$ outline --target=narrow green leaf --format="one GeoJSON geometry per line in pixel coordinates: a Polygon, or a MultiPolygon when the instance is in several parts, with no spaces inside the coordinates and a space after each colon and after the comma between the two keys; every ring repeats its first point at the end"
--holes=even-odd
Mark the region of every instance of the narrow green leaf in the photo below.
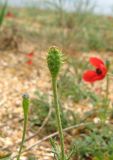
{"type": "Polygon", "coordinates": [[[5,2],[2,9],[0,13],[0,27],[2,25],[5,15],[7,7],[7,1],[5,1],[5,2]]]}

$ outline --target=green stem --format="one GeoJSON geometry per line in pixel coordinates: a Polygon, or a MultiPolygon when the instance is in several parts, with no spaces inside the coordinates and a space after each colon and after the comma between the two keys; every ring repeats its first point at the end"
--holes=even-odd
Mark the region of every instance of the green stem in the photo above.
{"type": "Polygon", "coordinates": [[[25,115],[24,118],[24,126],[23,133],[22,140],[19,151],[18,155],[17,160],[20,160],[20,158],[23,146],[25,139],[26,130],[27,126],[28,115],[25,115]]]}
{"type": "Polygon", "coordinates": [[[107,73],[106,85],[106,100],[108,100],[109,92],[109,75],[107,73]]]}
{"type": "Polygon", "coordinates": [[[60,139],[61,149],[61,160],[65,160],[64,144],[64,139],[62,126],[60,114],[60,107],[58,101],[57,85],[57,81],[56,78],[52,78],[52,85],[53,89],[54,101],[56,113],[57,122],[60,139]]]}

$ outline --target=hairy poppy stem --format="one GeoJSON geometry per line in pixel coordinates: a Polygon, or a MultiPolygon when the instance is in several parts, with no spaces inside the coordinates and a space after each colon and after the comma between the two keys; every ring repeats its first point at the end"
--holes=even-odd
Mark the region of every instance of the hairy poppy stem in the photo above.
{"type": "Polygon", "coordinates": [[[23,146],[25,139],[26,130],[27,126],[28,116],[29,102],[29,96],[26,94],[24,94],[23,97],[23,103],[24,117],[24,124],[23,133],[22,140],[19,151],[17,158],[17,160],[20,160],[20,158],[23,146]]]}
{"type": "Polygon", "coordinates": [[[63,55],[61,51],[55,47],[54,46],[50,48],[48,52],[47,61],[48,67],[51,74],[52,82],[53,93],[54,99],[54,104],[56,112],[56,118],[58,130],[60,138],[60,142],[61,152],[60,154],[61,158],[60,160],[65,160],[64,144],[64,139],[62,125],[60,114],[61,114],[60,108],[58,100],[57,84],[57,78],[60,71],[61,66],[63,62],[63,55]]]}
{"type": "Polygon", "coordinates": [[[56,78],[52,78],[52,82],[53,92],[54,98],[54,102],[56,113],[57,124],[60,138],[61,150],[61,160],[65,160],[64,144],[64,139],[62,126],[60,114],[60,107],[58,101],[57,85],[57,81],[56,78]]]}
{"type": "Polygon", "coordinates": [[[110,84],[109,79],[109,75],[107,73],[106,82],[106,101],[108,99],[109,93],[109,82],[110,84]]]}
{"type": "MultiPolygon", "coordinates": [[[[106,81],[106,100],[108,100],[109,92],[109,82],[110,84],[109,74],[107,74],[106,81]]],[[[106,65],[108,72],[110,68],[110,61],[108,60],[106,60],[106,65]]]]}

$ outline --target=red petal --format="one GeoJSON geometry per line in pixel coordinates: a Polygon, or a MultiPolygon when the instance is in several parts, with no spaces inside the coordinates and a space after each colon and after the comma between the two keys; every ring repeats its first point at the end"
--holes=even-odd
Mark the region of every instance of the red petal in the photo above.
{"type": "Polygon", "coordinates": [[[32,65],[33,64],[32,60],[28,60],[26,63],[29,65],[32,65]]]}
{"type": "Polygon", "coordinates": [[[31,52],[27,54],[28,59],[29,58],[32,58],[34,56],[34,52],[31,52]]]}
{"type": "Polygon", "coordinates": [[[86,81],[91,83],[97,81],[98,80],[102,80],[105,76],[106,74],[99,75],[94,71],[88,70],[90,71],[86,71],[83,75],[83,79],[86,81]]]}
{"type": "Polygon", "coordinates": [[[105,66],[103,61],[100,59],[95,57],[91,57],[90,59],[90,63],[94,66],[98,68],[100,68],[100,66],[104,65],[105,66]]]}
{"type": "Polygon", "coordinates": [[[103,77],[104,76],[106,76],[107,70],[106,66],[102,65],[100,65],[100,69],[101,69],[103,77]]]}
{"type": "Polygon", "coordinates": [[[83,75],[83,79],[88,82],[92,82],[91,83],[95,81],[95,77],[97,77],[97,75],[95,71],[88,70],[90,71],[86,71],[83,75]]]}

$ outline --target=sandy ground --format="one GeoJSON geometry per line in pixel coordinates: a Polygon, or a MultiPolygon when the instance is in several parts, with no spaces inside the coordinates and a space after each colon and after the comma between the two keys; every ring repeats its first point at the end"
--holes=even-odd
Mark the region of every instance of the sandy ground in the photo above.
{"type": "MultiPolygon", "coordinates": [[[[14,156],[17,152],[18,145],[14,145],[21,140],[22,134],[22,128],[23,124],[22,121],[23,117],[22,106],[22,94],[24,93],[28,93],[31,99],[33,97],[37,87],[38,87],[43,90],[41,91],[46,91],[49,89],[48,84],[50,80],[47,78],[45,82],[45,77],[49,77],[47,76],[48,72],[46,72],[47,69],[44,64],[45,62],[45,53],[42,54],[41,52],[37,53],[36,51],[33,61],[33,65],[30,65],[26,64],[26,55],[22,53],[14,52],[16,51],[0,51],[0,134],[1,132],[0,139],[0,145],[1,151],[3,150],[1,149],[6,148],[14,153],[13,154],[14,156]],[[8,146],[12,146],[13,145],[12,149],[8,146]]],[[[51,156],[51,155],[48,143],[44,143],[38,148],[36,147],[31,151],[28,153],[37,155],[38,159],[41,160],[49,160],[51,156]],[[49,153],[48,151],[49,148],[49,153]]],[[[26,143],[27,147],[34,143],[38,140],[38,137],[35,138],[26,143]]],[[[30,131],[29,130],[27,136],[30,136],[34,134],[30,131]]],[[[32,46],[30,51],[30,49],[25,53],[29,53],[32,49],[32,46]]],[[[0,152],[2,157],[2,154],[6,154],[5,152],[0,152]]],[[[21,158],[25,160],[25,157],[21,158]]]]}

